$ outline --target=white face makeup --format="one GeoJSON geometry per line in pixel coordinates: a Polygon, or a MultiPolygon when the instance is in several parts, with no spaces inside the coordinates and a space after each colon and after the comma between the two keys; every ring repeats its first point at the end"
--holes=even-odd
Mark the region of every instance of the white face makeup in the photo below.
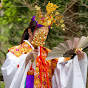
{"type": "Polygon", "coordinates": [[[32,44],[36,46],[43,46],[45,43],[46,38],[47,40],[47,36],[49,31],[48,27],[42,27],[40,28],[35,31],[33,39],[32,44]]]}

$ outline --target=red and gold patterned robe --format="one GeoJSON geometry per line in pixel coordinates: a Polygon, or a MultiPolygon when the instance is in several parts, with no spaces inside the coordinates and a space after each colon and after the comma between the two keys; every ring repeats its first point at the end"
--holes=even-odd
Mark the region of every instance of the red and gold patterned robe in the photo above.
{"type": "MultiPolygon", "coordinates": [[[[52,51],[51,50],[44,47],[41,47],[41,55],[42,59],[39,58],[41,57],[37,57],[36,60],[36,71],[34,71],[34,69],[32,67],[28,69],[30,70],[26,73],[29,75],[33,75],[34,73],[34,88],[52,88],[52,81],[51,81],[54,71],[55,68],[58,60],[57,59],[53,59],[48,61],[45,61],[46,56],[47,58],[48,52],[52,51]]],[[[20,57],[22,54],[26,54],[31,52],[33,50],[31,46],[26,42],[23,42],[23,43],[17,46],[15,46],[9,49],[9,51],[15,55],[16,57],[20,57]]],[[[18,65],[17,67],[19,67],[18,65]]]]}

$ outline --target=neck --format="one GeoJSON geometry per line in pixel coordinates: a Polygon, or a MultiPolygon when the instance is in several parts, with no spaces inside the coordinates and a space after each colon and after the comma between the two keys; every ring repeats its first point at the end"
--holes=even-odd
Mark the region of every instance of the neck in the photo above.
{"type": "Polygon", "coordinates": [[[33,40],[29,37],[28,41],[30,42],[32,46],[35,46],[31,43],[32,41],[33,40]]]}

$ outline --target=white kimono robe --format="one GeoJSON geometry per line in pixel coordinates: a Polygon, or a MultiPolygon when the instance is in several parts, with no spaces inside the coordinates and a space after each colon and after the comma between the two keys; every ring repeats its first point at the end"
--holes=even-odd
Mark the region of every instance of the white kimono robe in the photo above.
{"type": "Polygon", "coordinates": [[[76,56],[75,56],[73,60],[68,60],[70,61],[63,63],[59,63],[58,61],[57,66],[55,70],[54,74],[52,78],[52,87],[55,88],[86,88],[87,73],[87,56],[85,53],[85,58],[79,61],[78,60],[77,54],[76,56]]]}
{"type": "MultiPolygon", "coordinates": [[[[25,69],[25,60],[27,56],[29,53],[25,54],[23,54],[19,57],[16,57],[13,53],[9,52],[6,54],[6,59],[2,67],[1,67],[3,78],[4,78],[5,88],[24,88],[25,87],[25,83],[27,74],[27,72],[31,66],[31,62],[30,60],[26,67],[25,69]],[[17,67],[19,64],[19,70],[17,67]]],[[[32,43],[30,43],[26,40],[23,41],[27,42],[32,48],[33,49],[35,48],[30,44],[32,43]]]]}
{"type": "MultiPolygon", "coordinates": [[[[6,56],[6,59],[2,67],[1,68],[4,80],[5,86],[5,88],[21,88],[20,85],[23,78],[23,77],[25,70],[25,59],[27,55],[25,54],[21,55],[20,57],[16,57],[15,55],[10,52],[8,52],[6,56]],[[17,65],[19,65],[19,69],[18,70],[17,65]]],[[[27,74],[26,72],[25,76],[27,74]]]]}
{"type": "MultiPolygon", "coordinates": [[[[58,61],[57,66],[54,73],[54,74],[52,78],[52,87],[55,88],[85,88],[86,86],[87,69],[87,57],[85,53],[85,58],[83,60],[79,61],[78,62],[77,56],[72,60],[71,60],[66,63],[59,64],[59,63],[58,61]]],[[[29,63],[25,69],[25,62],[26,56],[29,54],[23,54],[19,57],[17,57],[13,54],[10,52],[8,52],[6,56],[6,59],[2,67],[1,68],[4,80],[5,86],[5,88],[24,88],[25,84],[25,83],[27,72],[30,66],[31,62],[30,60],[29,63]],[[19,69],[18,70],[17,65],[19,65],[19,69]]],[[[33,45],[32,47],[30,43],[29,43],[32,48],[33,48],[33,45]]]]}

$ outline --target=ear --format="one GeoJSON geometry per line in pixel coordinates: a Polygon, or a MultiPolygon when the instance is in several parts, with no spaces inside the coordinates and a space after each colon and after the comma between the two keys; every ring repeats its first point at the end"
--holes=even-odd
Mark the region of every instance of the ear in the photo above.
{"type": "Polygon", "coordinates": [[[28,29],[28,34],[31,35],[31,29],[28,29]]]}

